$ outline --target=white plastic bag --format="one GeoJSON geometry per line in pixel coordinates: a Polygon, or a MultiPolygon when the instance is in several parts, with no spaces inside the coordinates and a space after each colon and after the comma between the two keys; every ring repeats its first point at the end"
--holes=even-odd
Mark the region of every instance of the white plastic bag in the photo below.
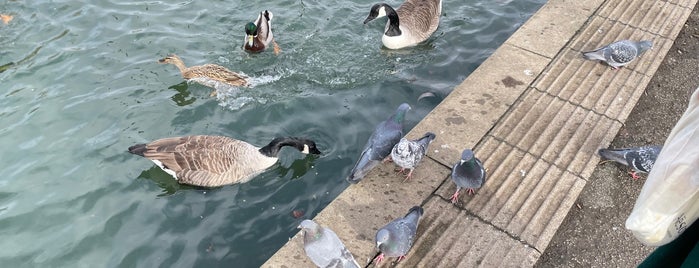
{"type": "Polygon", "coordinates": [[[668,137],[643,187],[632,212],[626,221],[625,227],[632,232],[636,238],[646,245],[659,246],[670,242],[678,236],[699,217],[699,87],[691,97],[688,108],[679,120],[668,137]]]}

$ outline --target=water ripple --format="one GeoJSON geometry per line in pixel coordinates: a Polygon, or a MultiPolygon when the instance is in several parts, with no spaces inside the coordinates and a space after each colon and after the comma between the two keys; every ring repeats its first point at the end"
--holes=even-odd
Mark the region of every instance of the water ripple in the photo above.
{"type": "Polygon", "coordinates": [[[241,267],[257,267],[295,233],[299,220],[291,216],[292,210],[303,210],[311,218],[348,186],[344,179],[376,123],[386,118],[403,101],[414,106],[406,118],[406,129],[413,126],[487,57],[545,1],[534,0],[470,1],[445,0],[442,21],[435,35],[417,47],[396,51],[382,49],[380,40],[383,23],[361,24],[373,2],[368,0],[353,1],[285,0],[273,3],[233,0],[218,2],[194,1],[54,1],[9,1],[1,7],[16,16],[10,24],[0,27],[0,84],[6,85],[0,99],[0,145],[3,149],[0,184],[0,227],[3,231],[0,259],[5,266],[71,266],[75,264],[136,267],[171,266],[219,267],[233,263],[241,267]],[[291,149],[284,149],[277,164],[248,183],[208,189],[180,185],[148,161],[125,151],[131,145],[163,137],[194,134],[227,135],[261,146],[277,136],[303,136],[315,140],[323,154],[309,157],[291,149]],[[223,90],[217,98],[208,97],[211,89],[194,83],[186,84],[174,67],[157,64],[156,59],[171,53],[179,54],[189,65],[216,63],[255,78],[252,88],[223,90]],[[266,8],[274,13],[275,38],[283,50],[279,55],[269,52],[250,54],[242,51],[243,25],[266,8]],[[437,97],[415,101],[424,92],[433,92],[437,97]]]}

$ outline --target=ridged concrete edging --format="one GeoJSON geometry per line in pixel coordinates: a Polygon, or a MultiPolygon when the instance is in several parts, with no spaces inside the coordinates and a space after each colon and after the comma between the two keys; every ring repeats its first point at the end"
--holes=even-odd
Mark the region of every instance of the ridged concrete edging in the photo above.
{"type": "MultiPolygon", "coordinates": [[[[426,211],[418,229],[418,237],[408,257],[396,265],[407,267],[483,267],[533,266],[545,249],[586,183],[599,160],[596,150],[609,144],[633,108],[696,4],[697,0],[589,0],[550,0],[415,127],[406,135],[414,139],[429,130],[438,134],[427,155],[409,182],[403,183],[390,164],[383,164],[370,173],[361,183],[349,187],[313,219],[334,230],[361,265],[367,265],[376,254],[373,240],[376,230],[394,218],[404,215],[411,206],[421,203],[426,211]],[[459,159],[460,153],[466,147],[473,148],[488,170],[488,180],[475,196],[462,195],[459,205],[451,205],[449,198],[456,188],[449,178],[451,165],[459,159]],[[655,47],[627,67],[614,71],[605,65],[581,59],[580,53],[620,39],[651,39],[655,47]]],[[[262,267],[315,267],[304,254],[300,232],[266,262],[262,267]]],[[[391,265],[390,259],[381,266],[391,265]]]]}

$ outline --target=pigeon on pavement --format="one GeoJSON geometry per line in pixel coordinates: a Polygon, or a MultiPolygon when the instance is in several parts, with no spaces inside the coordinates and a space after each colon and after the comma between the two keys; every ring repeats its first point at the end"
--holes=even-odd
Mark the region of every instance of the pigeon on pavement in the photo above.
{"type": "Polygon", "coordinates": [[[359,268],[360,266],[355,260],[352,254],[347,249],[337,235],[330,229],[322,227],[311,220],[303,220],[298,228],[304,230],[304,251],[314,264],[323,268],[327,267],[346,268],[359,268]]]}
{"type": "Polygon", "coordinates": [[[583,52],[583,57],[588,60],[600,60],[605,62],[614,69],[621,67],[628,64],[653,46],[651,41],[646,40],[642,41],[621,40],[591,51],[583,52]]]}
{"type": "Polygon", "coordinates": [[[394,220],[378,230],[376,237],[376,246],[381,253],[373,260],[377,265],[386,257],[398,257],[397,262],[403,259],[410,249],[411,248],[416,237],[417,229],[420,218],[424,211],[422,207],[418,206],[413,206],[405,216],[394,220]]]}
{"type": "Polygon", "coordinates": [[[635,181],[639,177],[637,172],[645,173],[649,173],[655,162],[663,146],[655,145],[647,146],[627,148],[611,149],[599,149],[598,152],[602,158],[614,161],[627,166],[634,170],[629,173],[635,181]]]}
{"type": "Polygon", "coordinates": [[[365,175],[372,169],[388,157],[391,153],[392,148],[397,144],[403,135],[403,122],[407,111],[412,108],[406,103],[402,103],[397,109],[395,113],[386,120],[378,124],[375,130],[370,137],[360,156],[347,179],[348,182],[355,184],[362,180],[365,175]]]}
{"type": "Polygon", "coordinates": [[[391,156],[395,164],[401,167],[397,172],[403,173],[405,169],[410,170],[405,179],[405,180],[409,180],[412,176],[414,169],[426,154],[429,144],[435,139],[436,135],[428,131],[423,137],[415,140],[410,140],[403,138],[396,144],[391,153],[391,156]]]}
{"type": "Polygon", "coordinates": [[[451,200],[454,204],[458,202],[459,191],[465,187],[468,194],[475,194],[475,190],[482,186],[486,178],[486,172],[480,160],[474,156],[474,152],[469,149],[465,149],[462,153],[460,161],[453,165],[451,177],[457,186],[456,192],[452,195],[451,200]]]}

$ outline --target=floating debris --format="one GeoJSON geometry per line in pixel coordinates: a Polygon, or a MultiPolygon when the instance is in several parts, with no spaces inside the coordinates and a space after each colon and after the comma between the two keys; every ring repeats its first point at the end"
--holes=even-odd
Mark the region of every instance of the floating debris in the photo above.
{"type": "Polygon", "coordinates": [[[434,93],[430,92],[426,92],[422,94],[418,97],[417,101],[419,101],[423,98],[432,97],[436,97],[436,95],[434,93]]]}
{"type": "Polygon", "coordinates": [[[292,216],[297,219],[303,217],[305,214],[306,213],[302,210],[296,210],[292,211],[292,216]]]}
{"type": "Polygon", "coordinates": [[[2,21],[5,25],[9,24],[9,23],[13,18],[13,16],[8,14],[0,14],[0,20],[2,20],[2,21]]]}

